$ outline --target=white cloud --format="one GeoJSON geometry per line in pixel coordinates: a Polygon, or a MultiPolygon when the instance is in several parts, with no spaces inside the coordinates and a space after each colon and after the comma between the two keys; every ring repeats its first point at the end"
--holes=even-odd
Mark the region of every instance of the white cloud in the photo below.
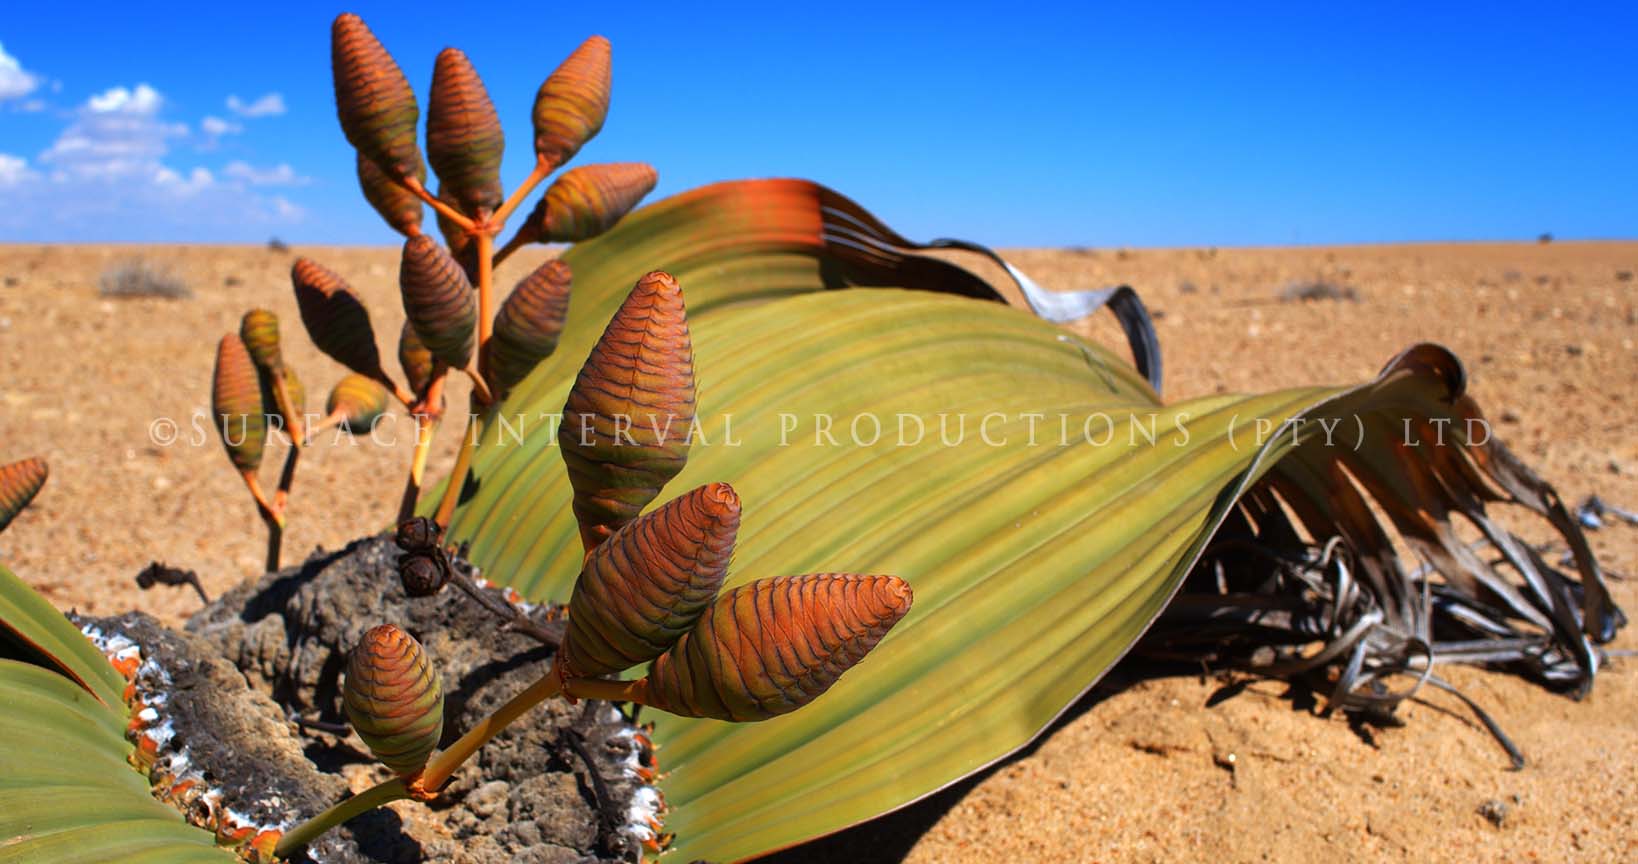
{"type": "Polygon", "coordinates": [[[2,43],[0,43],[0,101],[24,97],[33,92],[41,82],[40,77],[23,69],[19,60],[6,52],[2,43]]]}
{"type": "Polygon", "coordinates": [[[274,196],[270,203],[274,212],[280,219],[291,222],[298,222],[304,220],[306,213],[305,209],[291,202],[282,196],[274,196]]]}
{"type": "MultiPolygon", "coordinates": [[[[0,207],[0,233],[9,239],[117,241],[255,240],[305,218],[302,209],[285,198],[264,196],[257,188],[268,185],[298,185],[309,182],[286,163],[261,171],[243,162],[231,164],[218,175],[203,166],[173,166],[175,146],[183,140],[197,142],[188,125],[168,119],[164,95],[145,83],[131,88],[115,86],[93,96],[74,111],[67,125],[32,164],[20,156],[0,155],[0,188],[5,188],[6,207],[0,207]]],[[[208,116],[200,121],[200,133],[209,140],[238,130],[239,123],[208,116]]]]}
{"type": "Polygon", "coordinates": [[[281,93],[275,92],[269,92],[251,102],[246,102],[235,95],[230,95],[226,101],[226,105],[233,113],[243,117],[252,118],[282,115],[287,110],[281,93]]]}
{"type": "Polygon", "coordinates": [[[91,97],[86,106],[89,112],[99,114],[121,114],[139,116],[149,116],[157,113],[162,104],[162,98],[156,90],[146,83],[139,83],[134,90],[121,86],[112,87],[100,94],[91,97]]]}
{"type": "Polygon", "coordinates": [[[169,150],[169,140],[187,135],[188,127],[184,124],[167,122],[158,116],[164,98],[148,84],[138,84],[133,90],[119,85],[91,97],[76,113],[74,120],[39,157],[39,161],[71,177],[117,180],[154,177],[161,159],[169,150]]]}
{"type": "Polygon", "coordinates": [[[43,112],[48,107],[46,102],[42,99],[35,98],[26,100],[18,104],[15,108],[15,110],[26,113],[36,113],[43,112]]]}
{"type": "Polygon", "coordinates": [[[200,122],[200,128],[203,133],[214,138],[232,134],[240,134],[243,130],[242,124],[229,121],[213,116],[206,115],[200,122]]]}
{"type": "Polygon", "coordinates": [[[233,161],[223,168],[223,176],[254,186],[278,186],[305,185],[309,178],[299,176],[289,164],[283,163],[267,169],[259,169],[243,161],[233,161]]]}
{"type": "Polygon", "coordinates": [[[184,196],[193,196],[212,187],[216,181],[210,171],[202,167],[195,167],[185,179],[172,169],[161,166],[153,174],[153,184],[173,194],[184,196]]]}
{"type": "Polygon", "coordinates": [[[13,187],[38,178],[38,174],[30,169],[25,158],[4,153],[0,153],[0,188],[6,188],[13,187]]]}

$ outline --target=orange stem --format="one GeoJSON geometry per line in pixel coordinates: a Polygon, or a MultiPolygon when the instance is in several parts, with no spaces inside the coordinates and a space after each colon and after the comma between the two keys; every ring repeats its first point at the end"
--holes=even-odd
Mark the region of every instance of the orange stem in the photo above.
{"type": "Polygon", "coordinates": [[[397,521],[402,522],[414,516],[414,512],[417,505],[432,441],[439,421],[439,417],[419,412],[415,417],[416,423],[416,437],[410,470],[400,508],[397,521]]]}
{"type": "Polygon", "coordinates": [[[276,374],[274,378],[274,393],[277,406],[281,414],[285,419],[288,427],[285,431],[294,446],[299,448],[305,445],[305,433],[302,425],[305,418],[295,411],[289,395],[286,377],[282,374],[276,374]]]}
{"type": "Polygon", "coordinates": [[[416,195],[440,214],[464,229],[473,230],[476,224],[473,220],[431,194],[417,178],[411,177],[402,180],[401,185],[416,195]]]}
{"type": "Polygon", "coordinates": [[[455,465],[446,481],[446,485],[434,518],[441,528],[448,528],[460,491],[464,488],[466,476],[469,471],[478,439],[481,434],[479,418],[475,409],[469,413],[468,425],[455,465]]]}
{"type": "MultiPolygon", "coordinates": [[[[477,256],[479,268],[479,313],[478,324],[477,365],[479,375],[486,380],[489,373],[488,349],[493,329],[495,298],[492,260],[494,237],[493,233],[483,232],[477,236],[477,256]]],[[[485,385],[486,401],[488,389],[485,385]]]]}
{"type": "Polygon", "coordinates": [[[483,719],[448,748],[436,754],[429,762],[419,777],[411,782],[411,793],[418,795],[435,794],[458,768],[487,742],[530,709],[559,692],[561,683],[554,667],[532,685],[512,698],[493,714],[483,719]]]}
{"type": "Polygon", "coordinates": [[[489,223],[496,234],[506,220],[523,202],[533,189],[549,175],[554,168],[543,158],[537,156],[537,161],[529,176],[525,180],[523,184],[516,189],[490,218],[489,223]]]}
{"type": "Polygon", "coordinates": [[[645,703],[647,684],[646,678],[629,681],[577,678],[563,681],[564,693],[574,698],[595,699],[611,701],[645,703]]]}

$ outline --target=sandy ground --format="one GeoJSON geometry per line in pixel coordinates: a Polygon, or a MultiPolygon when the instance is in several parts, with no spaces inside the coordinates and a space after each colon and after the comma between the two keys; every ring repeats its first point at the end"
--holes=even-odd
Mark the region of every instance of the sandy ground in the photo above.
{"type": "MultiPolygon", "coordinates": [[[[1628,861],[1638,859],[1638,660],[1618,657],[1604,670],[1590,699],[1578,704],[1523,681],[1470,669],[1449,676],[1491,710],[1532,760],[1523,772],[1509,772],[1505,757],[1458,703],[1439,695],[1401,710],[1406,727],[1359,733],[1267,683],[1218,701],[1219,679],[1159,676],[1125,665],[1025,755],[923,803],[805,850],[807,860],[916,861],[1168,861],[1181,860],[1628,861]],[[1498,826],[1479,811],[1506,809],[1498,826]]],[[[1590,494],[1638,508],[1638,348],[1638,243],[1560,243],[1279,249],[1016,251],[1008,257],[1055,289],[1131,282],[1155,310],[1166,362],[1168,398],[1366,379],[1398,350],[1421,339],[1443,342],[1467,361],[1473,390],[1504,438],[1575,503],[1590,494]],[[1358,301],[1280,302],[1282,287],[1317,278],[1352,287],[1358,301]]],[[[197,571],[212,595],[259,570],[264,542],[253,509],[205,422],[214,341],[251,305],[271,307],[287,323],[287,358],[303,375],[315,410],[340,370],[302,339],[287,277],[290,255],[258,248],[0,247],[0,462],[37,454],[50,460],[52,477],[35,506],[0,537],[0,558],[59,605],[101,614],[136,607],[177,623],[199,604],[184,591],[138,592],[131,576],[154,556],[197,571]],[[163,264],[190,283],[193,299],[109,301],[97,295],[96,276],[109,265],[138,256],[163,264]]],[[[323,443],[303,460],[285,549],[287,561],[387,524],[395,507],[411,441],[406,431],[396,448],[323,443]]],[[[399,320],[394,249],[300,249],[343,273],[375,311],[378,342],[391,359],[399,320]]],[[[1638,528],[1616,527],[1593,534],[1594,549],[1612,572],[1638,573],[1638,528]]],[[[1613,592],[1630,613],[1638,611],[1638,583],[1617,579],[1613,592]]],[[[447,466],[458,430],[445,428],[433,464],[447,466]]],[[[507,285],[535,262],[522,255],[499,274],[507,285]]],[[[1117,343],[1116,328],[1100,320],[1084,327],[1117,343]]],[[[1630,629],[1615,647],[1638,647],[1630,629]]]]}

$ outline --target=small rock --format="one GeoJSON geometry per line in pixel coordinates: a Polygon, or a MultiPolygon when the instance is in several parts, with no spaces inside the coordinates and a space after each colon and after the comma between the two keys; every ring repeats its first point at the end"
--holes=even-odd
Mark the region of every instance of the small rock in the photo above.
{"type": "Polygon", "coordinates": [[[1568,355],[1572,357],[1577,357],[1583,355],[1583,349],[1581,345],[1571,343],[1565,346],[1565,350],[1568,355]]]}
{"type": "Polygon", "coordinates": [[[229,275],[224,278],[224,286],[229,287],[235,287],[243,284],[243,280],[239,277],[235,275],[229,275]]]}
{"type": "Polygon", "coordinates": [[[479,819],[486,819],[501,811],[507,804],[511,785],[502,780],[494,780],[482,784],[466,796],[465,803],[479,819]]]}
{"type": "MultiPolygon", "coordinates": [[[[1615,272],[1615,280],[1622,282],[1627,282],[1633,280],[1633,271],[1629,270],[1620,270],[1615,272]]],[[[11,284],[11,280],[8,276],[8,285],[11,284]]]]}
{"type": "Polygon", "coordinates": [[[1499,799],[1489,799],[1479,806],[1477,812],[1488,821],[1497,828],[1502,828],[1509,814],[1510,808],[1507,803],[1499,799]]]}

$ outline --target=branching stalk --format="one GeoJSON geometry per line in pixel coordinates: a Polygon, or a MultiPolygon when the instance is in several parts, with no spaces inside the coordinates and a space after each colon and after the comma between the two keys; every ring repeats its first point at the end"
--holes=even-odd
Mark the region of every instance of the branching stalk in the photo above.
{"type": "Polygon", "coordinates": [[[440,364],[423,394],[410,406],[416,421],[416,436],[411,466],[397,521],[401,522],[413,517],[424,481],[425,470],[431,446],[442,417],[443,390],[447,379],[447,368],[440,364]]]}
{"type": "Polygon", "coordinates": [[[481,433],[481,427],[485,424],[492,409],[485,409],[481,418],[476,411],[469,413],[468,424],[456,462],[449,476],[439,505],[433,518],[442,529],[447,529],[471,464],[476,446],[481,433]]]}
{"type": "MultiPolygon", "coordinates": [[[[477,257],[479,269],[479,305],[477,359],[478,377],[487,381],[489,373],[488,349],[492,334],[495,305],[492,255],[493,251],[494,234],[484,230],[477,236],[477,257]]],[[[488,402],[488,387],[479,382],[488,402]]],[[[498,221],[493,224],[498,231],[498,221]]]]}
{"type": "Polygon", "coordinates": [[[491,216],[490,223],[496,233],[513,212],[519,207],[536,186],[550,174],[553,168],[543,157],[537,156],[537,161],[529,176],[524,181],[491,216]]]}
{"type": "Polygon", "coordinates": [[[303,427],[306,419],[295,410],[288,392],[287,380],[283,374],[273,376],[275,401],[280,412],[290,427],[286,430],[294,448],[305,446],[305,431],[303,427]]]}
{"type": "Polygon", "coordinates": [[[482,590],[463,572],[456,570],[451,573],[450,581],[485,609],[505,621],[509,628],[526,634],[547,645],[556,646],[560,644],[562,635],[551,627],[540,624],[527,616],[523,611],[501,596],[482,590]]]}
{"type": "Polygon", "coordinates": [[[438,753],[431,759],[421,775],[411,783],[416,793],[429,796],[436,793],[448,780],[452,774],[485,744],[529,710],[560,691],[560,683],[555,666],[538,680],[515,696],[494,713],[480,721],[447,749],[438,753]]]}
{"type": "Polygon", "coordinates": [[[563,687],[566,694],[574,698],[593,699],[614,702],[629,702],[644,704],[647,687],[647,679],[627,681],[600,679],[578,678],[565,681],[563,687]]]}
{"type": "Polygon", "coordinates": [[[473,220],[431,194],[420,181],[413,177],[408,177],[400,181],[401,185],[410,191],[440,214],[463,229],[472,230],[475,225],[473,220]]]}
{"type": "Polygon", "coordinates": [[[412,797],[403,778],[393,778],[356,795],[339,802],[318,815],[302,823],[282,836],[274,850],[275,856],[281,860],[287,859],[332,828],[344,823],[354,817],[388,803],[412,797]]]}
{"type": "Polygon", "coordinates": [[[519,249],[531,243],[524,236],[521,230],[502,246],[492,257],[491,266],[498,266],[519,249]]]}

